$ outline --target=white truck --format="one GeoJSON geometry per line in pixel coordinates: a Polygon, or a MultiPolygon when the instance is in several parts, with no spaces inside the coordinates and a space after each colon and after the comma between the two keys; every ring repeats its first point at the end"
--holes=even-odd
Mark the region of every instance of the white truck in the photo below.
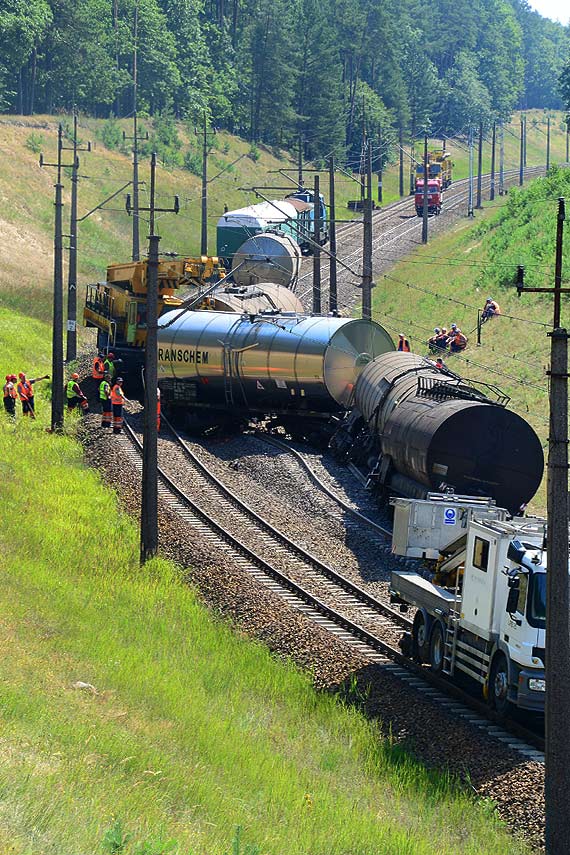
{"type": "Polygon", "coordinates": [[[405,611],[409,607],[416,607],[412,631],[401,642],[403,652],[430,666],[433,671],[455,677],[461,672],[481,684],[483,695],[497,712],[505,716],[513,706],[538,713],[544,710],[545,686],[546,553],[545,546],[545,521],[538,518],[516,518],[507,522],[508,513],[489,500],[430,493],[425,500],[394,499],[393,552],[399,555],[424,559],[427,573],[392,571],[390,589],[391,599],[405,611]]]}

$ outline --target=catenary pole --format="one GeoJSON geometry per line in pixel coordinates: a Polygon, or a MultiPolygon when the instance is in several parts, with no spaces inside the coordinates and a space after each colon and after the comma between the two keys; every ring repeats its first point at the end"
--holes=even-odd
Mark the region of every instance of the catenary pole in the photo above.
{"type": "Polygon", "coordinates": [[[329,279],[329,312],[336,312],[338,308],[337,283],[337,272],[336,253],[337,249],[336,240],[336,217],[335,194],[335,171],[334,156],[331,155],[329,161],[329,224],[330,256],[329,279]]]}
{"type": "Polygon", "coordinates": [[[524,153],[523,160],[523,164],[526,170],[527,164],[527,117],[524,113],[524,131],[523,135],[524,143],[523,151],[524,153]]]}
{"type": "Polygon", "coordinates": [[[521,188],[524,181],[524,121],[521,115],[521,146],[519,168],[519,184],[521,188]]]}
{"type": "Polygon", "coordinates": [[[550,168],[550,157],[551,135],[551,120],[549,115],[547,118],[547,137],[546,160],[546,171],[548,172],[550,168]]]}
{"type": "Polygon", "coordinates": [[[477,189],[477,201],[476,208],[481,210],[482,206],[482,164],[483,142],[483,124],[480,120],[478,144],[477,189]]]}
{"type": "Polygon", "coordinates": [[[57,162],[48,164],[40,153],[39,166],[55,167],[57,171],[57,180],[55,186],[54,243],[54,273],[52,331],[52,382],[51,427],[52,431],[58,431],[63,428],[64,414],[64,379],[63,314],[63,203],[62,195],[63,187],[61,182],[62,168],[71,168],[73,164],[66,164],[62,163],[63,141],[63,127],[59,123],[58,132],[57,155],[57,162]]]}
{"type": "Polygon", "coordinates": [[[504,124],[501,119],[500,126],[500,138],[499,161],[499,194],[500,196],[504,195],[505,190],[504,185],[504,171],[505,159],[504,136],[504,124]]]}
{"type": "Polygon", "coordinates": [[[298,185],[300,190],[303,189],[303,139],[302,135],[299,135],[298,142],[298,185]]]}
{"type": "Polygon", "coordinates": [[[570,162],[569,161],[570,153],[569,149],[570,147],[569,142],[570,144],[570,118],[568,118],[566,122],[566,163],[570,162]]]}
{"type": "Polygon", "coordinates": [[[469,129],[468,145],[469,153],[469,170],[468,193],[468,206],[467,217],[474,217],[473,202],[473,162],[474,158],[473,145],[473,128],[470,124],[469,129]]]}
{"type": "Polygon", "coordinates": [[[490,201],[493,201],[495,197],[495,177],[496,155],[496,121],[493,121],[492,136],[491,163],[490,195],[490,201]]]}
{"type": "Polygon", "coordinates": [[[160,238],[155,232],[155,219],[157,211],[178,213],[179,201],[177,196],[173,208],[156,208],[156,152],[151,158],[149,207],[138,209],[149,212],[149,249],[147,267],[147,333],[145,353],[144,400],[143,444],[143,461],[141,499],[140,558],[141,565],[158,553],[158,461],[157,400],[158,376],[158,293],[159,247],[160,238]]]}
{"type": "Polygon", "coordinates": [[[428,242],[428,161],[428,136],[426,132],[424,139],[423,173],[423,206],[422,229],[422,243],[427,244],[428,242]]]}
{"type": "Polygon", "coordinates": [[[378,158],[377,185],[377,193],[378,203],[381,204],[383,200],[383,169],[382,146],[382,128],[380,128],[378,134],[378,147],[379,151],[378,158]]]}
{"type": "Polygon", "coordinates": [[[141,547],[140,556],[141,564],[156,555],[158,550],[158,467],[157,408],[158,363],[157,356],[158,309],[158,286],[159,248],[160,237],[155,234],[156,155],[153,151],[151,162],[150,185],[150,211],[149,250],[147,268],[147,335],[145,353],[144,425],[141,519],[141,547]]]}
{"type": "Polygon", "coordinates": [[[80,147],[78,143],[78,119],[76,111],[74,111],[73,122],[73,138],[71,147],[62,146],[62,150],[68,150],[73,152],[73,159],[71,181],[70,228],[69,238],[70,242],[69,251],[68,286],[66,363],[76,359],[77,353],[77,270],[78,248],[78,217],[77,213],[78,199],[79,163],[78,152],[82,151],[90,152],[92,143],[88,142],[86,147],[80,147]]]}
{"type": "Polygon", "coordinates": [[[373,284],[372,279],[372,176],[371,146],[368,142],[366,150],[366,194],[364,202],[363,219],[363,265],[362,288],[362,319],[371,320],[372,316],[372,300],[371,296],[373,284]]]}
{"type": "Polygon", "coordinates": [[[319,176],[317,173],[314,178],[313,218],[314,230],[313,241],[313,303],[312,310],[314,314],[320,314],[322,309],[321,292],[321,260],[320,241],[321,237],[320,192],[320,185],[319,176]]]}
{"type": "Polygon", "coordinates": [[[399,131],[399,195],[401,199],[404,195],[404,160],[403,137],[403,126],[400,122],[399,131]]]}
{"type": "Polygon", "coordinates": [[[550,410],[547,491],[547,565],[545,678],[546,682],[545,715],[545,784],[546,848],[547,855],[567,855],[570,836],[570,814],[567,781],[568,770],[570,766],[570,741],[567,733],[570,704],[570,579],[568,569],[569,536],[568,525],[568,332],[561,325],[561,295],[570,291],[562,286],[563,232],[565,218],[565,201],[561,197],[558,202],[554,288],[518,288],[519,294],[527,291],[552,293],[554,297],[553,329],[551,333],[550,388],[549,400],[550,410]]]}
{"type": "Polygon", "coordinates": [[[51,430],[56,431],[63,429],[64,411],[63,330],[63,258],[62,213],[63,208],[62,195],[61,170],[62,136],[62,126],[60,123],[58,131],[58,161],[57,182],[55,186],[54,260],[54,284],[52,334],[52,389],[51,430]]]}

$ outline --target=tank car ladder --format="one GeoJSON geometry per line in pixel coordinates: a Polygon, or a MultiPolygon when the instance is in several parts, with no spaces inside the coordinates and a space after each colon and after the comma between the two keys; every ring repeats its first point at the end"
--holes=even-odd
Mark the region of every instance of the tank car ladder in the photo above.
{"type": "Polygon", "coordinates": [[[224,392],[225,402],[227,406],[233,406],[233,383],[232,360],[232,349],[230,345],[224,343],[223,350],[223,366],[224,388],[224,392]]]}
{"type": "Polygon", "coordinates": [[[442,673],[449,676],[453,676],[455,664],[457,647],[457,640],[461,615],[460,606],[458,609],[460,578],[459,566],[457,567],[453,602],[450,607],[446,622],[444,644],[442,668],[442,673]]]}

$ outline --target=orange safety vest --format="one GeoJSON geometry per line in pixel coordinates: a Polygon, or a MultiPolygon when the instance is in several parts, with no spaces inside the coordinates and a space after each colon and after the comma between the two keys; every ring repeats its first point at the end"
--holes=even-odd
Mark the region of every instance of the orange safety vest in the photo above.
{"type": "Polygon", "coordinates": [[[123,391],[121,387],[116,383],[111,390],[111,403],[114,405],[120,405],[124,403],[125,396],[123,391]]]}
{"type": "Polygon", "coordinates": [[[92,378],[102,380],[104,377],[104,361],[101,356],[96,356],[93,361],[92,374],[92,378]]]}
{"type": "Polygon", "coordinates": [[[398,347],[398,351],[401,352],[410,352],[410,347],[409,343],[407,339],[404,339],[399,341],[398,347]]]}
{"type": "Polygon", "coordinates": [[[27,401],[34,396],[33,387],[31,383],[27,381],[20,381],[17,386],[17,391],[21,401],[27,401]]]}
{"type": "Polygon", "coordinates": [[[10,398],[17,399],[17,393],[12,381],[5,382],[3,389],[3,398],[10,398]]]}

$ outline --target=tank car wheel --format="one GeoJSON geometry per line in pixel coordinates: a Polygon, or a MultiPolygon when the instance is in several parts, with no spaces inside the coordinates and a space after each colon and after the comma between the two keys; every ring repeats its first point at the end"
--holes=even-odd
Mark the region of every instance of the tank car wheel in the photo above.
{"type": "Polygon", "coordinates": [[[433,626],[430,637],[429,660],[430,666],[432,671],[437,674],[441,674],[444,663],[444,655],[445,647],[443,625],[437,620],[433,626]]]}
{"type": "Polygon", "coordinates": [[[425,615],[422,611],[418,611],[415,615],[412,632],[412,644],[413,658],[422,663],[427,663],[429,660],[430,645],[429,640],[430,635],[429,632],[430,627],[425,615]]]}
{"type": "Polygon", "coordinates": [[[512,710],[513,706],[508,697],[508,666],[506,658],[503,653],[498,653],[493,661],[490,676],[488,694],[489,704],[499,715],[504,716],[508,715],[512,710]]]}

